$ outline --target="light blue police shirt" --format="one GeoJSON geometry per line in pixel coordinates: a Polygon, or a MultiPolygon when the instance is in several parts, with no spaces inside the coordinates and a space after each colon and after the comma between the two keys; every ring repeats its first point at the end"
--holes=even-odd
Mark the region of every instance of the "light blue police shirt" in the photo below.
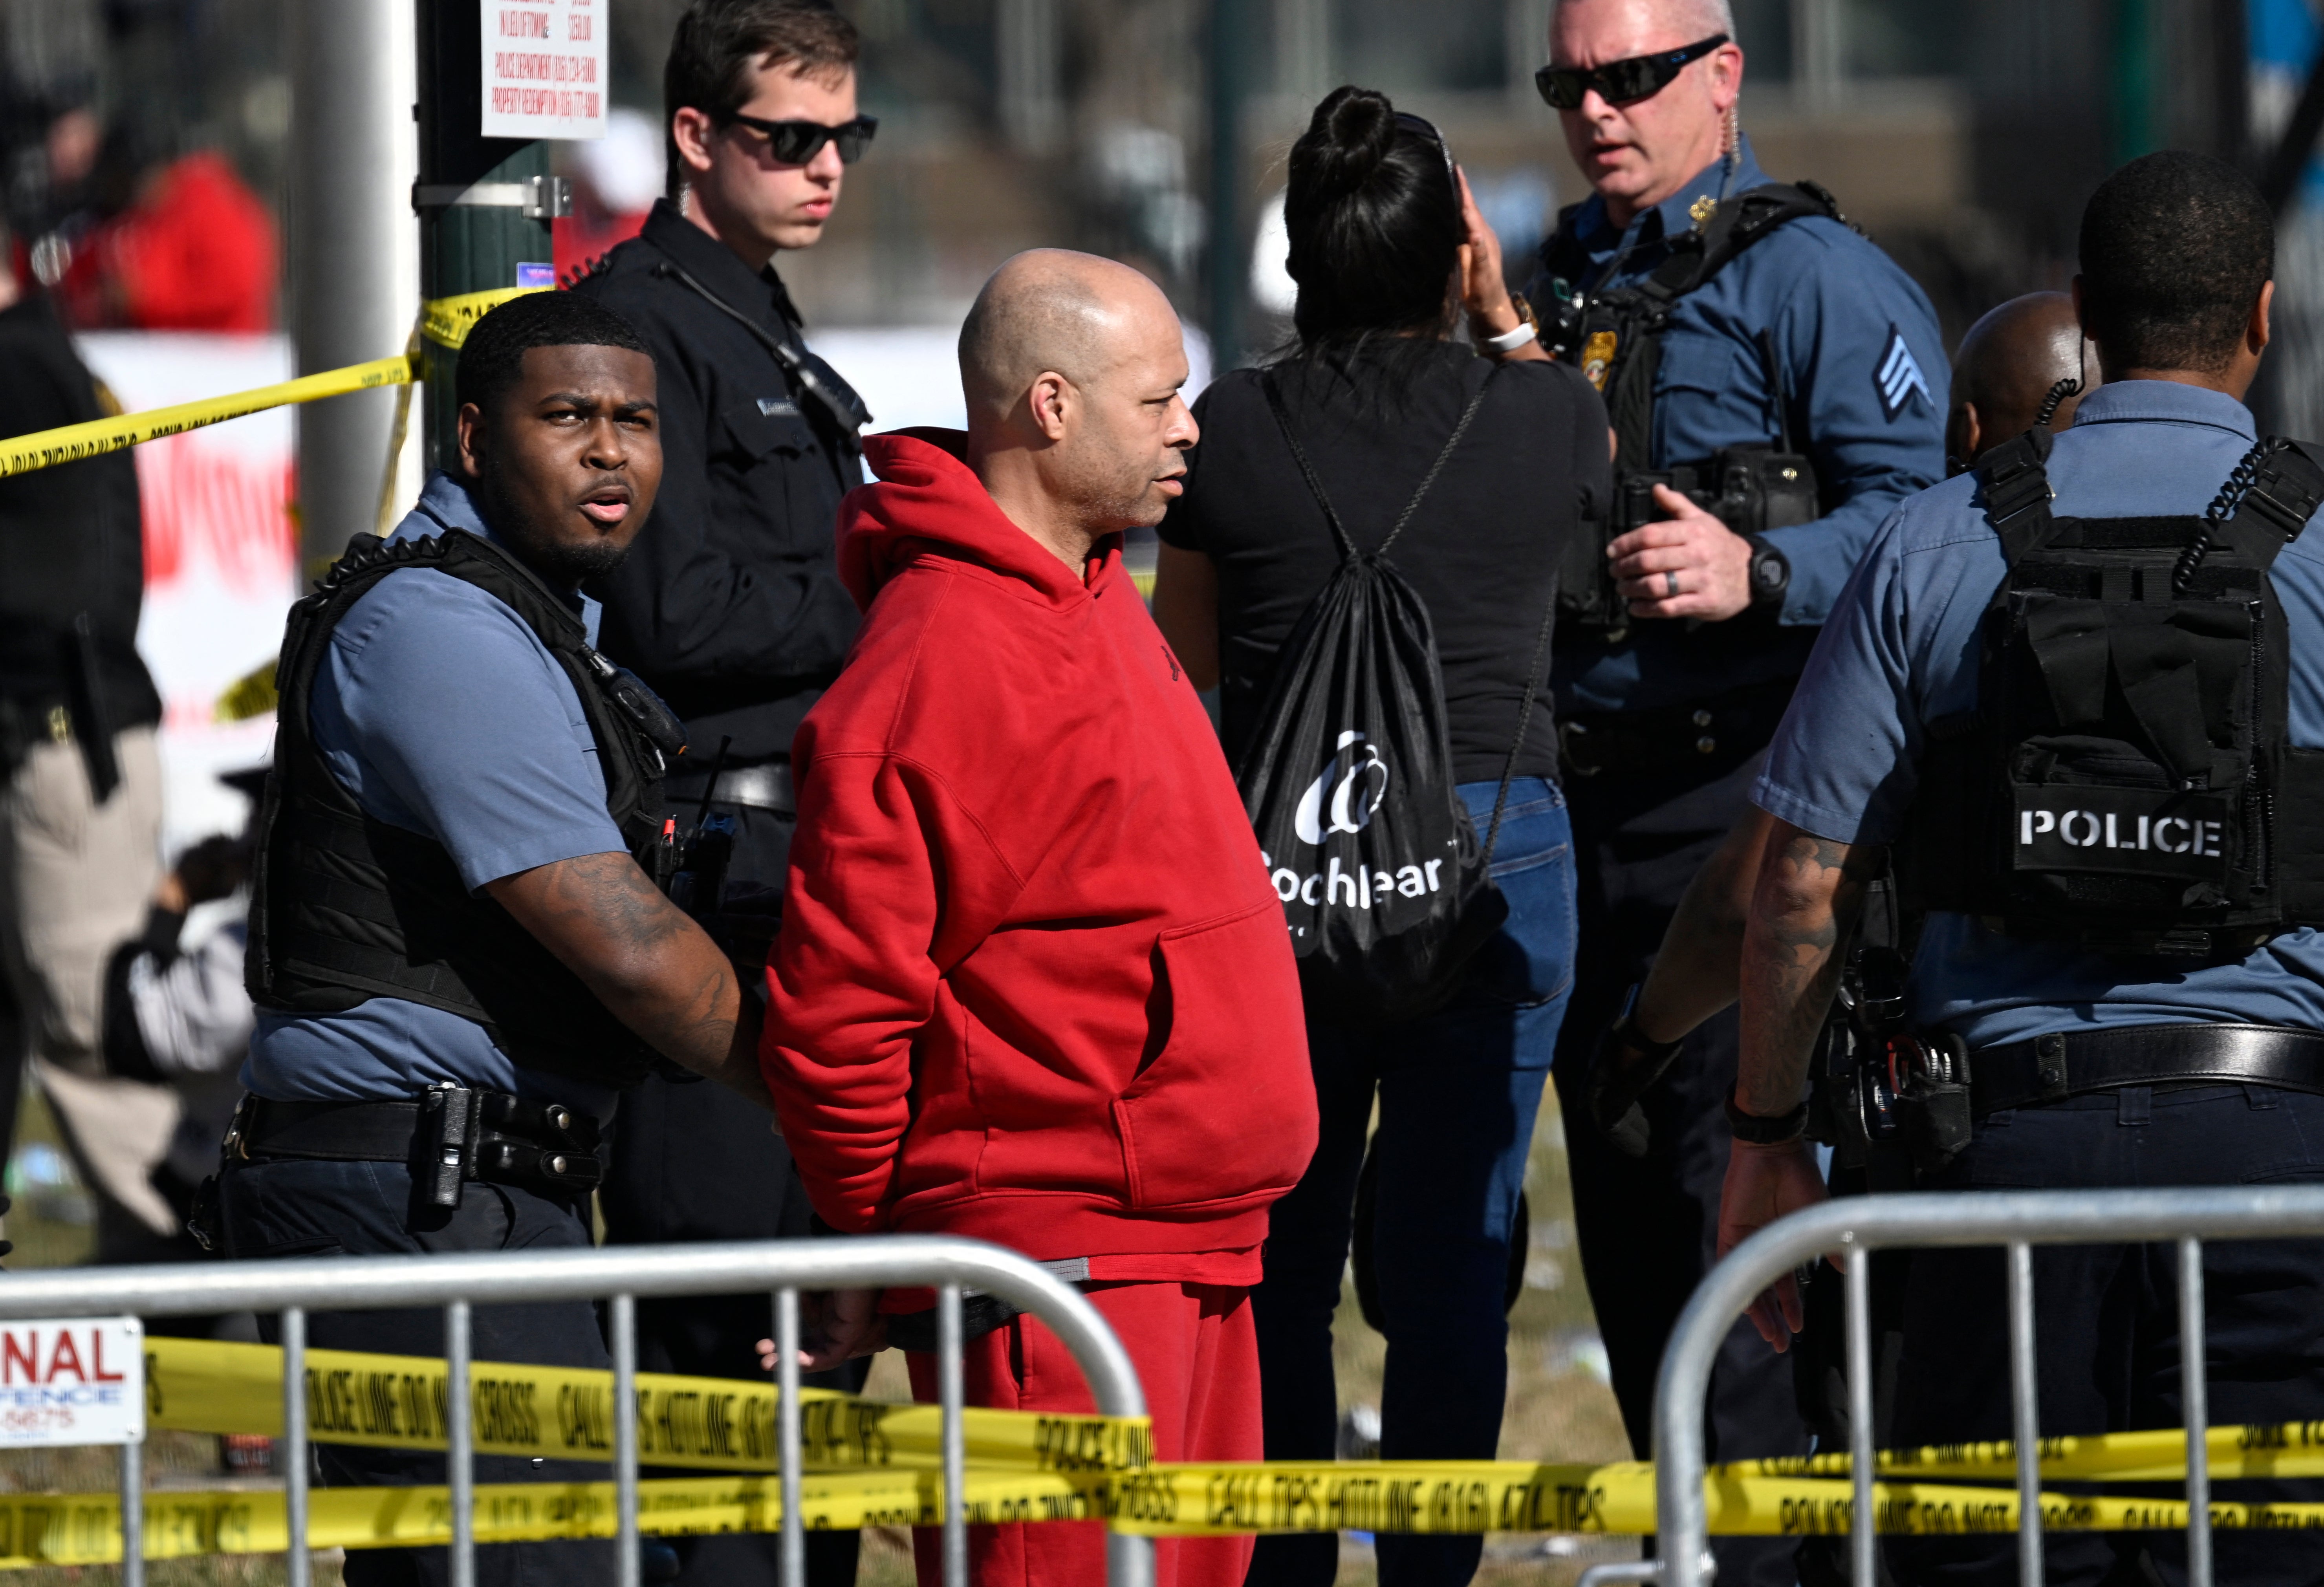
{"type": "MultiPolygon", "coordinates": [[[[503,877],[568,858],[627,850],[610,815],[595,741],[570,679],[515,611],[477,586],[429,568],[408,568],[383,577],[338,622],[316,676],[309,714],[313,738],[334,773],[372,817],[441,842],[472,891],[503,877]]],[[[277,1101],[405,1101],[440,1081],[553,1101],[609,1119],[614,1091],[517,1066],[477,1024],[450,1012],[392,997],[374,997],[346,1011],[302,1016],[262,1009],[241,1083],[253,1093],[277,1101]]],[[[391,538],[426,539],[455,527],[493,539],[465,487],[438,473],[391,538]]],[[[576,593],[571,601],[595,641],[599,603],[576,593]]]]}
{"type": "MultiPolygon", "coordinates": [[[[1928,724],[1976,708],[1980,618],[2006,569],[1973,474],[1914,496],[1893,514],[1828,621],[1752,796],[1764,810],[1815,835],[1855,844],[1894,840],[1914,794],[1928,724]]],[[[2091,1027],[2195,1021],[2252,1021],[2324,1029],[2324,937],[2306,927],[2279,937],[2236,964],[2190,968],[2181,961],[2094,956],[2059,944],[2002,938],[1965,916],[1932,912],[1926,924],[1912,983],[1915,1018],[1981,1047],[2091,1027]]],[[[2256,438],[2250,411],[2221,392],[2169,382],[2140,381],[2105,385],[2082,401],[2070,429],[2058,437],[2048,467],[2058,516],[2200,515],[2256,438]]],[[[2290,734],[2294,745],[2324,749],[2324,536],[2312,524],[2274,562],[2271,576],[2291,632],[2290,734]]]]}
{"type": "MultiPolygon", "coordinates": [[[[1696,700],[1800,672],[1821,624],[1884,517],[1904,498],[1943,478],[1943,397],[1950,375],[1935,316],[1923,291],[1879,248],[1844,225],[1813,215],[1781,226],[1676,303],[1663,338],[1655,383],[1650,457],[1655,469],[1700,461],[1723,447],[1770,445],[1782,434],[1757,335],[1765,327],[1773,339],[1794,444],[1810,457],[1831,512],[1812,521],[1766,532],[1790,563],[1790,582],[1777,625],[1739,664],[1729,645],[1707,653],[1682,621],[1638,621],[1620,645],[1559,645],[1552,676],[1560,712],[1646,709],[1696,700]]],[[[1590,258],[1587,291],[1638,284],[1666,257],[1665,239],[1691,231],[1694,204],[1768,183],[1744,138],[1731,180],[1722,161],[1620,230],[1594,195],[1571,218],[1590,258]]],[[[1537,280],[1528,294],[1546,311],[1548,282],[1537,280]]]]}

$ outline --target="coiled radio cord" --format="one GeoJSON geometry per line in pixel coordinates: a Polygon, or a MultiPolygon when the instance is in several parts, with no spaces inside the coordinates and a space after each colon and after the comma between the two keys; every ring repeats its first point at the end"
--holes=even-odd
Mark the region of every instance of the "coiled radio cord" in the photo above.
{"type": "Polygon", "coordinates": [[[2172,586],[2174,595],[2185,595],[2214,541],[2216,531],[2234,514],[2278,443],[2270,438],[2260,440],[2241,458],[2211,503],[2191,540],[2182,551],[2173,569],[2172,586]]]}

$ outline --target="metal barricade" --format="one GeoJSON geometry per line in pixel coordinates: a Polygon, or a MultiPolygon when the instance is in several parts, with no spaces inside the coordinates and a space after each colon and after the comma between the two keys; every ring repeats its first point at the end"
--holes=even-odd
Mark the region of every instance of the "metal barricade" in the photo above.
{"type": "MultiPolygon", "coordinates": [[[[2018,1458],[2020,1581],[2035,1584],[2043,1580],[2039,1461],[2038,1435],[2031,1249],[2034,1245],[2170,1242],[2177,1245],[2184,1417],[2187,1432],[2188,1578],[2191,1587],[2212,1587],[2202,1258],[2202,1241],[2324,1235],[2324,1185],[2265,1187],[1903,1194],[1839,1198],[1784,1217],[1738,1246],[1705,1277],[1682,1314],[1660,1367],[1654,1418],[1660,1555],[1653,1578],[1669,1587],[1703,1587],[1712,1575],[1706,1552],[1704,1412],[1713,1360],[1738,1315],[1776,1279],[1820,1256],[1837,1255],[1847,1262],[1844,1286],[1850,1449],[1864,1453],[1874,1448],[1868,1255],[1886,1248],[1999,1246],[2006,1249],[2014,1435],[2018,1458]]],[[[1852,1579],[1860,1585],[1875,1582],[1874,1462],[1852,1461],[1852,1579]]]]}
{"type": "MultiPolygon", "coordinates": [[[[1143,1389],[1126,1352],[1102,1316],[1079,1292],[1024,1257],[982,1241],[926,1235],[872,1239],[734,1242],[519,1252],[295,1259],[15,1272],[0,1284],[0,1319],[132,1315],[145,1316],[250,1311],[281,1316],[289,1587],[310,1587],[309,1434],[304,1384],[308,1313],[442,1306],[446,1311],[447,1421],[454,1587],[475,1587],[474,1427],[470,1411],[471,1308],[475,1305],[608,1298],[613,1381],[617,1578],[621,1587],[640,1587],[635,1307],[636,1298],[771,1291],[779,1354],[780,1576],[785,1587],[805,1587],[804,1528],[800,1514],[801,1419],[798,1361],[800,1291],[927,1286],[936,1289],[943,1488],[942,1554],[945,1587],[965,1587],[967,1577],[961,1301],[964,1290],[988,1293],[1042,1319],[1075,1356],[1102,1416],[1144,1416],[1143,1389]]],[[[142,1587],[142,1445],[124,1447],[122,1484],[124,1587],[142,1587]]],[[[1153,1587],[1154,1560],[1150,1539],[1109,1532],[1107,1580],[1115,1587],[1153,1587]]]]}

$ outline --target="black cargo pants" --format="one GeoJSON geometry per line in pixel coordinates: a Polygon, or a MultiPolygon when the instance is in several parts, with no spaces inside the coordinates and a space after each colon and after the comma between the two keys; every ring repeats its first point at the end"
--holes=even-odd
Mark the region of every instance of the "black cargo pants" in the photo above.
{"type": "MultiPolygon", "coordinates": [[[[1671,1070],[1641,1099],[1653,1133],[1648,1155],[1632,1159],[1604,1141],[1591,1122],[1583,1088],[1591,1060],[1627,989],[1646,974],[1685,888],[1742,814],[1775,724],[1768,720],[1754,743],[1705,757],[1704,765],[1652,776],[1567,776],[1564,783],[1574,833],[1579,927],[1574,992],[1560,1033],[1555,1067],[1574,1200],[1577,1244],[1627,1431],[1638,1459],[1651,1458],[1654,1389],[1663,1352],[1680,1311],[1714,1259],[1719,1205],[1730,1139],[1721,1103],[1735,1084],[1738,1054],[1737,1018],[1732,1008],[1690,1035],[1671,1070]]],[[[1790,1361],[1771,1352],[1748,1322],[1738,1321],[1713,1370],[1707,1431],[1711,1461],[1806,1453],[1809,1434],[1798,1412],[1790,1361]]],[[[1714,1539],[1722,1584],[1790,1587],[1797,1579],[1791,1540],[1714,1539]]]]}
{"type": "MultiPolygon", "coordinates": [[[[2123,1188],[2280,1184],[2324,1180],[2324,1097],[2259,1086],[2206,1085],[2104,1092],[1978,1120],[1969,1149],[1924,1187],[1944,1190],[2123,1188]]],[[[2175,1246],[2114,1244],[2033,1248],[2039,1428],[2043,1436],[2183,1426],[2175,1246]]],[[[2209,1422],[2216,1426],[2324,1419],[2324,1239],[2205,1242],[2204,1263],[2209,1422]]],[[[2004,1253],[1993,1248],[1912,1251],[1905,1288],[1895,1439],[1899,1446],[2012,1437],[2004,1253]]],[[[2060,1587],[2185,1582],[2183,1533],[2099,1534],[2054,1532],[2045,1538],[2045,1576],[2060,1587]]],[[[1886,1563],[1904,1587],[2000,1587],[2018,1580],[2014,1536],[1892,1539],[1886,1563]]],[[[2324,1581],[2324,1545],[2310,1531],[2214,1530],[2216,1580],[2239,1587],[2292,1587],[2324,1581]]],[[[2324,1481],[2215,1481],[2213,1501],[2312,1502],[2324,1495],[2324,1481]]],[[[2181,1486],[2105,1482],[2098,1491],[2179,1498],[2181,1486]]]]}
{"type": "MultiPolygon", "coordinates": [[[[396,1163],[274,1160],[230,1164],[220,1175],[220,1223],[226,1255],[236,1259],[588,1248],[593,1241],[583,1204],[512,1186],[470,1184],[457,1210],[416,1209],[410,1172],[396,1163]]],[[[565,1301],[478,1306],[471,1314],[474,1360],[610,1370],[610,1361],[593,1303],[565,1301]]],[[[476,1555],[478,1587],[610,1587],[616,1576],[612,1541],[568,1540],[478,1546],[476,1555]]],[[[444,1313],[433,1306],[410,1310],[309,1312],[307,1340],[311,1348],[443,1357],[444,1313]]],[[[318,1481],[329,1487],[441,1485],[447,1481],[446,1458],[431,1452],[317,1444],[318,1481]]],[[[437,1587],[449,1581],[449,1550],[443,1548],[350,1549],[344,1566],[347,1587],[437,1587]]],[[[475,1469],[478,1483],[608,1481],[606,1464],[479,1454],[475,1469]]],[[[276,1319],[261,1318],[262,1337],[279,1342],[276,1319]]]]}

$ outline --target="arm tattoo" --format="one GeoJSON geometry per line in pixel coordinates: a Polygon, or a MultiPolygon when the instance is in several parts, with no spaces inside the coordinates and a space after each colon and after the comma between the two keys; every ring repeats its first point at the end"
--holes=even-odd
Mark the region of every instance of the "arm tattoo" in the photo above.
{"type": "Polygon", "coordinates": [[[540,904],[542,909],[574,926],[586,923],[638,951],[651,951],[684,929],[686,918],[656,887],[629,854],[611,853],[576,857],[554,866],[540,904]]]}
{"type": "Polygon", "coordinates": [[[725,956],[696,925],[668,900],[628,853],[608,853],[567,859],[514,879],[516,886],[493,890],[519,921],[576,973],[612,1013],[659,1052],[687,1068],[723,1081],[756,1098],[765,1096],[755,1062],[755,1007],[743,998],[725,956]]]}
{"type": "Polygon", "coordinates": [[[1844,961],[1843,944],[1853,933],[1861,906],[1863,883],[1877,852],[1778,826],[1766,852],[1745,943],[1742,982],[1743,1054],[1738,1096],[1748,1111],[1779,1115],[1795,1106],[1804,1089],[1810,1059],[1829,1010],[1844,961]]]}

